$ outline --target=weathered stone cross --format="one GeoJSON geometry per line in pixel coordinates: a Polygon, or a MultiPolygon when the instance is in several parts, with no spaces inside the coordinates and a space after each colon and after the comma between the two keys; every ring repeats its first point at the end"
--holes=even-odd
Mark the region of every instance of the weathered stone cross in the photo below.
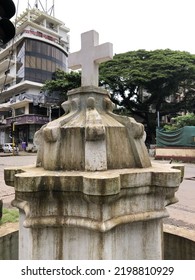
{"type": "Polygon", "coordinates": [[[68,63],[68,67],[73,70],[82,69],[81,78],[81,86],[98,86],[99,78],[99,64],[103,62],[107,61],[113,58],[113,45],[110,43],[106,43],[99,45],[99,35],[96,31],[92,30],[81,34],[81,49],[80,51],[69,54],[68,63]]]}

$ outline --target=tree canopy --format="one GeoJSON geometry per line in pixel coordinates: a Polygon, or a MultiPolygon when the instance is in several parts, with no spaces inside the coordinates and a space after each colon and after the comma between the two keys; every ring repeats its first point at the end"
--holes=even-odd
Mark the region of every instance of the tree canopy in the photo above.
{"type": "MultiPolygon", "coordinates": [[[[139,117],[146,126],[149,143],[154,142],[155,134],[155,130],[157,122],[157,112],[159,112],[160,116],[169,115],[172,117],[176,116],[178,112],[195,112],[195,55],[186,52],[167,50],[160,50],[148,51],[144,50],[132,51],[125,53],[115,55],[113,60],[100,64],[100,85],[106,88],[110,91],[112,101],[117,104],[125,108],[126,113],[130,114],[135,118],[139,117]]],[[[43,89],[50,91],[59,91],[66,95],[67,91],[80,86],[80,73],[76,72],[66,73],[62,71],[58,70],[53,80],[47,81],[43,89]]]]}
{"type": "MultiPolygon", "coordinates": [[[[132,115],[141,117],[147,128],[148,135],[155,137],[155,131],[157,112],[162,116],[166,115],[175,116],[176,113],[180,111],[191,111],[195,110],[195,102],[194,98],[195,94],[195,55],[186,52],[167,50],[157,50],[153,51],[139,50],[115,55],[113,60],[107,62],[101,65],[100,70],[100,84],[103,85],[110,90],[112,94],[111,97],[114,102],[126,108],[132,115]]],[[[150,143],[153,139],[149,139],[150,143]]]]}
{"type": "Polygon", "coordinates": [[[79,72],[75,72],[71,71],[70,73],[67,73],[59,69],[53,74],[52,80],[47,80],[44,85],[42,89],[42,91],[54,92],[60,92],[62,96],[63,94],[64,96],[64,100],[68,99],[67,98],[67,92],[72,89],[75,88],[79,87],[81,83],[81,76],[79,72]]]}

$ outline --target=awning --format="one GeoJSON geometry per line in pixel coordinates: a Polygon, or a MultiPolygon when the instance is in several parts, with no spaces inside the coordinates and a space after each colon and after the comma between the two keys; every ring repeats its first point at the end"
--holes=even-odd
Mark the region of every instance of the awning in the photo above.
{"type": "Polygon", "coordinates": [[[15,102],[9,102],[11,101],[4,103],[0,104],[0,111],[10,111],[10,109],[15,108],[19,108],[23,106],[24,106],[29,103],[31,103],[34,101],[31,99],[25,98],[22,100],[18,100],[15,102]]]}

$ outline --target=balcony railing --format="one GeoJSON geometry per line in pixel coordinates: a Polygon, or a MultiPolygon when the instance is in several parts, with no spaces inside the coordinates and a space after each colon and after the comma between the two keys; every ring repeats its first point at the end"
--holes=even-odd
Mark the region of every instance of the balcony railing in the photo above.
{"type": "Polygon", "coordinates": [[[22,115],[14,117],[8,118],[6,120],[6,126],[10,126],[12,122],[15,122],[16,125],[33,124],[41,124],[41,125],[45,124],[49,122],[49,117],[35,114],[29,114],[27,115],[22,115]]]}

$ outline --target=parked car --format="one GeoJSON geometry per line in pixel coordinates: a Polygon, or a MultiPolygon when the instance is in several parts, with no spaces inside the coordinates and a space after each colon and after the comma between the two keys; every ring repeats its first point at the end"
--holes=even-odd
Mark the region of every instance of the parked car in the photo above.
{"type": "MultiPolygon", "coordinates": [[[[13,151],[13,144],[11,143],[4,143],[3,145],[2,143],[2,148],[4,153],[8,152],[6,153],[12,153],[13,151]]],[[[14,147],[14,151],[18,153],[19,150],[18,147],[14,147]]]]}
{"type": "Polygon", "coordinates": [[[37,152],[37,146],[32,143],[28,143],[28,146],[26,147],[26,151],[30,153],[30,152],[35,153],[37,152]]]}

